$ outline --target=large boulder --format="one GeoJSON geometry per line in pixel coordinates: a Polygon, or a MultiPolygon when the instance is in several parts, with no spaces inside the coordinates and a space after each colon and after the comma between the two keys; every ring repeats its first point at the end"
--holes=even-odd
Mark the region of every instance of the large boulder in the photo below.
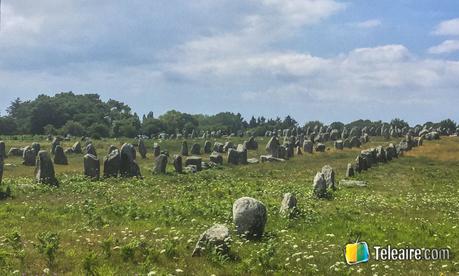
{"type": "Polygon", "coordinates": [[[54,186],[58,186],[59,184],[55,176],[55,172],[53,163],[47,151],[40,151],[37,157],[36,166],[36,179],[38,183],[42,184],[46,184],[54,186]]]}
{"type": "Polygon", "coordinates": [[[164,154],[160,154],[159,156],[155,158],[155,165],[153,171],[157,174],[165,174],[166,172],[167,165],[168,161],[168,156],[164,154]]]}
{"type": "Polygon", "coordinates": [[[230,233],[229,229],[225,225],[217,224],[211,227],[201,234],[195,247],[192,254],[192,257],[200,256],[207,250],[216,251],[222,255],[226,255],[229,253],[230,233]]]}
{"type": "Polygon", "coordinates": [[[281,215],[289,217],[293,217],[295,212],[297,209],[297,200],[294,194],[290,193],[286,193],[285,195],[284,193],[283,199],[281,204],[280,213],[281,215]]]}
{"type": "Polygon", "coordinates": [[[183,171],[183,167],[182,156],[180,155],[174,155],[173,162],[174,168],[176,173],[182,173],[183,171]]]}
{"type": "Polygon", "coordinates": [[[323,175],[326,182],[327,188],[330,189],[330,188],[334,190],[336,189],[335,182],[335,173],[332,167],[328,165],[324,165],[326,166],[323,166],[321,171],[323,175]]]}
{"type": "Polygon", "coordinates": [[[247,197],[242,197],[235,201],[233,205],[233,221],[236,226],[236,230],[239,235],[244,235],[245,238],[250,239],[259,239],[262,237],[267,220],[267,211],[265,205],[261,202],[253,198],[247,197]]]}
{"type": "Polygon", "coordinates": [[[105,157],[104,164],[104,177],[108,178],[109,177],[118,177],[119,173],[120,173],[121,161],[121,156],[120,151],[116,148],[112,149],[110,149],[108,156],[105,157]]]}
{"type": "Polygon", "coordinates": [[[54,161],[55,164],[62,165],[68,165],[68,161],[67,157],[64,152],[64,150],[61,145],[57,145],[55,148],[54,161]]]}
{"type": "Polygon", "coordinates": [[[201,171],[202,169],[202,158],[198,156],[190,156],[189,158],[188,156],[185,162],[185,166],[188,167],[189,165],[193,165],[197,167],[196,168],[197,171],[201,171]]]}
{"type": "Polygon", "coordinates": [[[121,148],[121,157],[120,172],[121,176],[126,177],[141,177],[140,169],[138,165],[135,160],[136,152],[136,151],[133,145],[125,143],[121,148]]]}
{"type": "Polygon", "coordinates": [[[139,139],[138,144],[139,153],[140,153],[142,159],[146,159],[147,155],[147,148],[143,139],[139,139]]]}
{"type": "Polygon", "coordinates": [[[316,197],[321,198],[325,197],[327,194],[327,184],[325,179],[323,173],[319,172],[315,175],[313,185],[313,193],[316,197]]]}
{"type": "Polygon", "coordinates": [[[23,160],[22,164],[26,166],[35,166],[36,164],[36,155],[34,150],[31,146],[27,146],[24,150],[23,155],[23,160]]]}
{"type": "Polygon", "coordinates": [[[100,178],[100,160],[95,156],[90,154],[86,154],[83,158],[84,162],[84,175],[92,179],[97,180],[100,178]]]}

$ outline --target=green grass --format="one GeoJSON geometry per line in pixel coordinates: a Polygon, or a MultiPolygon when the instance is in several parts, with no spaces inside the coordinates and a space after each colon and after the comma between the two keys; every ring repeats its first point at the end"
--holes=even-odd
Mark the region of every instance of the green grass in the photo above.
{"type": "MultiPolygon", "coordinates": [[[[147,274],[153,271],[158,275],[177,274],[223,275],[250,274],[354,275],[359,272],[364,275],[417,275],[447,273],[458,273],[459,267],[458,260],[435,262],[423,261],[389,262],[375,261],[350,267],[344,263],[343,251],[345,244],[358,238],[370,245],[390,245],[400,247],[450,247],[454,255],[459,248],[459,169],[459,156],[451,153],[459,153],[459,138],[444,138],[439,141],[426,141],[424,147],[415,149],[404,157],[373,168],[355,177],[369,182],[366,188],[338,188],[329,200],[317,200],[312,197],[311,185],[315,173],[326,163],[335,168],[337,180],[342,179],[348,162],[352,162],[359,150],[330,151],[296,157],[284,163],[271,163],[243,166],[228,166],[191,175],[176,175],[169,165],[167,176],[152,175],[151,143],[146,144],[150,151],[148,160],[139,160],[144,179],[111,179],[98,182],[90,182],[82,177],[82,155],[69,156],[70,166],[55,166],[62,186],[55,188],[34,184],[33,169],[20,165],[20,158],[7,158],[3,185],[11,186],[13,198],[0,201],[0,275],[15,273],[42,274],[44,269],[57,274],[120,275],[147,274]],[[232,203],[241,196],[251,196],[265,203],[268,210],[268,221],[264,238],[260,241],[246,241],[236,236],[231,220],[232,203]],[[232,231],[231,255],[228,259],[213,253],[196,259],[190,256],[200,234],[214,223],[225,223],[232,231]],[[282,196],[286,192],[296,193],[301,214],[293,219],[285,219],[278,213],[282,196]],[[52,233],[58,233],[57,251],[53,238],[52,233]]],[[[109,144],[120,145],[123,141],[104,140],[95,142],[99,156],[105,155],[109,144]]],[[[180,143],[175,141],[164,141],[159,144],[173,154],[179,151],[180,143]]],[[[30,144],[32,140],[7,140],[7,147],[30,144]]],[[[249,154],[254,157],[262,154],[267,140],[259,138],[260,150],[249,154]]],[[[363,148],[388,143],[376,139],[363,148]]],[[[49,148],[49,142],[41,141],[43,148],[49,148]]],[[[68,147],[74,142],[67,142],[63,147],[68,147]]]]}

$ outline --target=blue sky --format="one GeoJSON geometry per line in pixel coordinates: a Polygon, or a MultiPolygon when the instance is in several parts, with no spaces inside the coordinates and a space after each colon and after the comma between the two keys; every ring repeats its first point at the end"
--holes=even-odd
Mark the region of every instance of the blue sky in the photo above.
{"type": "Polygon", "coordinates": [[[41,93],[48,94],[63,91],[73,91],[77,93],[98,93],[105,99],[114,98],[128,103],[139,115],[151,111],[158,115],[174,108],[183,112],[212,114],[222,111],[239,112],[248,118],[253,115],[271,117],[291,115],[301,122],[312,120],[348,122],[360,118],[388,120],[399,117],[414,123],[450,118],[459,122],[457,108],[459,101],[459,2],[454,0],[433,1],[421,0],[380,1],[300,0],[235,0],[157,1],[76,0],[72,1],[50,0],[3,0],[0,40],[0,110],[4,111],[13,98],[30,99],[41,93]]]}

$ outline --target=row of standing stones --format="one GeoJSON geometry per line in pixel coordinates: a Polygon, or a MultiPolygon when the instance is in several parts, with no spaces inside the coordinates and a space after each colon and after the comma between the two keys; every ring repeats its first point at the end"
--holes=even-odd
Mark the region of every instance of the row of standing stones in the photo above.
{"type": "MultiPolygon", "coordinates": [[[[233,221],[235,225],[237,234],[249,239],[260,239],[263,235],[265,226],[267,222],[267,209],[263,203],[253,198],[243,197],[236,200],[233,205],[233,221]]],[[[378,163],[385,163],[399,157],[405,152],[422,145],[425,135],[414,138],[408,133],[405,138],[397,146],[391,143],[387,147],[381,146],[364,150],[359,153],[354,162],[347,165],[346,178],[351,178],[357,173],[367,170],[378,163]]],[[[104,161],[104,177],[141,177],[140,169],[136,162],[136,148],[131,144],[125,144],[119,149],[111,145],[104,161]]],[[[284,137],[284,145],[280,144],[277,136],[272,136],[265,148],[269,154],[260,156],[261,162],[274,161],[284,161],[296,154],[302,154],[301,149],[309,153],[313,152],[314,142],[310,140],[301,141],[301,137],[284,137]]],[[[41,150],[39,143],[34,143],[22,150],[25,165],[35,164],[37,182],[58,186],[58,181],[55,176],[53,162],[48,152],[41,150]]],[[[258,149],[257,141],[252,137],[247,141],[236,147],[230,142],[224,143],[215,143],[211,152],[210,142],[206,141],[204,145],[204,152],[210,154],[210,163],[223,164],[222,152],[228,152],[228,164],[247,164],[247,149],[258,149]]],[[[222,254],[228,254],[231,240],[230,231],[226,225],[216,224],[201,234],[191,256],[199,256],[211,246],[222,254]]],[[[331,166],[326,165],[315,175],[312,187],[314,196],[318,198],[326,198],[330,190],[336,190],[335,173],[331,166]]],[[[88,143],[85,148],[84,163],[84,175],[97,180],[100,176],[100,164],[95,148],[92,143],[88,143]]],[[[63,164],[68,164],[65,153],[83,153],[81,145],[78,141],[71,149],[64,151],[60,145],[59,140],[55,139],[52,144],[51,150],[54,155],[54,163],[63,164]]],[[[293,217],[297,211],[297,197],[292,193],[286,193],[283,198],[280,209],[280,214],[287,217],[293,217]]],[[[168,152],[160,152],[159,145],[155,144],[154,148],[155,162],[154,172],[159,173],[165,173],[165,169],[168,162],[168,152]]],[[[346,147],[360,147],[361,144],[369,141],[369,137],[365,135],[359,139],[353,136],[348,143],[340,140],[334,142],[335,149],[342,149],[346,147]]],[[[182,156],[188,156],[188,144],[183,140],[180,155],[174,155],[174,166],[177,172],[182,172],[182,156]]],[[[198,171],[206,166],[199,156],[191,156],[186,159],[186,165],[192,171],[198,171]]],[[[0,141],[0,184],[3,173],[3,158],[5,154],[5,143],[0,141]]],[[[138,143],[138,148],[142,158],[146,158],[147,151],[144,143],[141,138],[138,143]]],[[[199,144],[193,144],[190,154],[197,155],[201,154],[199,144]]],[[[318,152],[325,152],[325,144],[317,143],[314,149],[318,152]]],[[[433,139],[440,139],[436,135],[433,139]]]]}
{"type": "MultiPolygon", "coordinates": [[[[348,186],[348,185],[361,186],[360,181],[346,180],[352,177],[357,173],[367,170],[378,163],[385,163],[401,156],[408,151],[423,144],[424,136],[414,138],[407,134],[406,138],[396,145],[391,143],[387,147],[381,146],[364,150],[359,153],[354,163],[349,163],[347,167],[345,180],[340,181],[339,185],[348,186]]],[[[259,239],[263,236],[265,226],[267,222],[267,209],[263,203],[253,198],[247,197],[243,197],[236,200],[233,205],[233,222],[236,228],[237,234],[247,239],[259,239]]],[[[217,250],[222,254],[229,254],[231,238],[230,231],[226,225],[220,224],[215,224],[204,232],[200,236],[191,256],[201,256],[204,252],[210,248],[217,250]]],[[[325,164],[320,172],[315,175],[313,182],[313,195],[317,198],[325,198],[329,194],[329,190],[336,190],[337,186],[335,182],[335,172],[331,166],[325,164]]],[[[299,211],[297,207],[297,197],[292,193],[284,194],[279,213],[285,217],[292,218],[299,211]]]]}

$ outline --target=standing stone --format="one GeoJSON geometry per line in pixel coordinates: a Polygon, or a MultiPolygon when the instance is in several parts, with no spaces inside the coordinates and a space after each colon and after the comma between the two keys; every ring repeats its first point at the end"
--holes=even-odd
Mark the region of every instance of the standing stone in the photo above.
{"type": "Polygon", "coordinates": [[[236,149],[230,148],[228,151],[227,156],[227,160],[228,164],[237,165],[238,165],[239,161],[239,155],[236,149]]]}
{"type": "Polygon", "coordinates": [[[327,188],[335,190],[336,189],[335,182],[335,173],[332,167],[328,165],[324,165],[321,171],[324,176],[324,178],[326,182],[327,188]]]}
{"type": "Polygon", "coordinates": [[[154,157],[157,157],[161,154],[160,145],[156,143],[154,143],[153,149],[154,153],[154,157]]]}
{"type": "Polygon", "coordinates": [[[64,150],[61,145],[57,145],[55,149],[54,159],[54,163],[56,164],[63,165],[68,165],[68,161],[67,157],[64,152],[64,150]]]}
{"type": "Polygon", "coordinates": [[[219,165],[223,165],[223,158],[222,154],[215,151],[210,155],[210,161],[214,163],[219,165]]]}
{"type": "Polygon", "coordinates": [[[109,154],[115,150],[119,150],[118,149],[116,146],[112,145],[111,144],[108,150],[108,154],[109,154]]]}
{"type": "Polygon", "coordinates": [[[313,153],[313,142],[309,140],[305,140],[303,143],[303,149],[305,153],[313,153]]]}
{"type": "Polygon", "coordinates": [[[275,136],[273,136],[268,142],[265,148],[268,153],[274,157],[279,157],[279,150],[280,146],[278,138],[275,136]]]}
{"type": "Polygon", "coordinates": [[[54,154],[55,154],[55,150],[58,145],[60,145],[60,139],[57,137],[55,137],[52,142],[51,147],[51,153],[54,154]]]}
{"type": "Polygon", "coordinates": [[[22,164],[26,166],[35,166],[36,164],[36,156],[35,152],[33,148],[29,146],[28,146],[24,149],[23,156],[23,160],[22,164]]]}
{"type": "Polygon", "coordinates": [[[180,155],[184,156],[188,156],[188,146],[186,141],[183,141],[182,144],[180,152],[180,155]]]}
{"type": "Polygon", "coordinates": [[[321,143],[318,143],[315,148],[316,152],[325,152],[326,147],[325,144],[321,143]]]}
{"type": "Polygon", "coordinates": [[[55,176],[55,172],[53,163],[48,153],[48,152],[41,150],[43,151],[40,151],[37,158],[36,167],[35,172],[36,170],[36,179],[38,183],[42,184],[46,184],[56,186],[60,185],[59,184],[55,176]]]}
{"type": "Polygon", "coordinates": [[[226,255],[229,253],[230,233],[228,228],[225,225],[217,224],[210,228],[205,231],[200,237],[192,253],[192,257],[201,256],[206,249],[214,250],[218,252],[218,253],[222,255],[226,255]]]}
{"type": "Polygon", "coordinates": [[[351,147],[359,147],[361,146],[361,142],[360,141],[356,136],[352,136],[354,137],[351,137],[350,141],[351,147]]]}
{"type": "Polygon", "coordinates": [[[230,141],[229,141],[225,142],[225,143],[223,147],[223,151],[226,152],[228,152],[230,148],[231,149],[235,149],[235,148],[234,144],[230,141]]]}
{"type": "Polygon", "coordinates": [[[36,157],[41,149],[41,145],[39,143],[35,142],[33,142],[31,146],[34,151],[35,157],[36,157]]]}
{"type": "Polygon", "coordinates": [[[378,162],[386,163],[387,161],[387,157],[385,149],[381,146],[379,146],[376,148],[377,152],[376,158],[378,162]]]}
{"type": "Polygon", "coordinates": [[[125,143],[121,148],[121,157],[120,172],[121,176],[126,177],[141,177],[140,169],[138,165],[135,161],[136,152],[134,146],[130,144],[125,143]]]}
{"type": "Polygon", "coordinates": [[[290,218],[294,216],[294,212],[296,211],[297,207],[297,200],[294,194],[290,193],[286,193],[285,195],[284,193],[283,199],[281,204],[280,213],[281,215],[286,216],[290,218]]]}
{"type": "Polygon", "coordinates": [[[202,169],[202,158],[198,156],[190,156],[189,158],[188,156],[185,162],[185,166],[193,165],[196,166],[197,171],[201,171],[202,169]]]}
{"type": "Polygon", "coordinates": [[[105,157],[104,164],[104,177],[106,178],[113,177],[117,178],[120,172],[121,160],[121,155],[119,150],[115,147],[115,148],[110,150],[108,156],[105,157]]]}
{"type": "Polygon", "coordinates": [[[92,179],[97,180],[100,178],[100,160],[95,156],[90,154],[86,154],[83,159],[84,159],[84,175],[92,179]]]}
{"type": "Polygon", "coordinates": [[[176,173],[181,173],[183,172],[183,168],[182,157],[181,155],[174,155],[174,161],[173,159],[174,168],[176,173]]]}
{"type": "Polygon", "coordinates": [[[325,197],[327,193],[327,186],[323,173],[319,172],[318,172],[314,178],[313,187],[313,193],[316,197],[321,198],[325,197]]]}
{"type": "Polygon", "coordinates": [[[15,156],[22,157],[23,155],[23,149],[21,148],[11,148],[8,153],[8,156],[15,156]]]}
{"type": "Polygon", "coordinates": [[[250,150],[257,150],[258,148],[258,143],[255,141],[255,137],[251,136],[247,142],[247,149],[250,150]]]}
{"type": "Polygon", "coordinates": [[[346,177],[351,178],[349,177],[354,177],[354,168],[352,164],[350,163],[348,163],[346,173],[346,177]]]}
{"type": "Polygon", "coordinates": [[[159,156],[155,158],[155,165],[153,171],[157,174],[165,174],[166,172],[167,164],[168,160],[168,156],[164,154],[160,154],[159,156]]]}
{"type": "Polygon", "coordinates": [[[303,154],[301,148],[301,146],[297,146],[295,149],[295,154],[298,155],[302,155],[303,154]]]}
{"type": "Polygon", "coordinates": [[[4,166],[4,156],[2,155],[0,155],[0,186],[2,183],[3,174],[4,166]]]}
{"type": "Polygon", "coordinates": [[[248,164],[247,160],[248,158],[248,151],[246,147],[242,144],[239,144],[237,148],[238,157],[239,157],[238,163],[244,165],[248,164]]]}
{"type": "Polygon", "coordinates": [[[235,201],[233,205],[233,221],[236,226],[237,233],[240,235],[244,235],[246,239],[259,239],[263,236],[264,230],[267,220],[267,211],[265,205],[261,202],[253,198],[247,197],[242,197],[235,201]]]}
{"type": "Polygon", "coordinates": [[[201,155],[201,148],[199,144],[196,143],[192,145],[191,150],[191,154],[194,155],[201,155]]]}
{"type": "Polygon", "coordinates": [[[217,142],[215,142],[213,147],[213,151],[220,153],[223,153],[224,151],[223,147],[225,146],[221,143],[217,142]]]}
{"type": "Polygon", "coordinates": [[[139,139],[138,146],[139,152],[142,158],[142,159],[146,159],[147,152],[147,148],[146,147],[143,139],[139,139]]]}
{"type": "Polygon", "coordinates": [[[86,147],[86,153],[89,154],[93,155],[97,157],[97,153],[95,148],[93,144],[91,143],[89,143],[86,147]]]}
{"type": "Polygon", "coordinates": [[[204,146],[204,153],[206,154],[210,154],[212,151],[212,145],[210,141],[205,141],[204,146]]]}
{"type": "Polygon", "coordinates": [[[338,140],[334,142],[334,145],[335,149],[339,150],[343,150],[344,146],[344,145],[342,140],[338,140]]]}
{"type": "Polygon", "coordinates": [[[80,141],[77,141],[72,147],[72,152],[76,154],[82,154],[82,152],[83,154],[81,145],[80,141]]]}
{"type": "Polygon", "coordinates": [[[5,158],[7,157],[6,152],[6,148],[5,143],[4,141],[0,141],[0,157],[1,155],[4,159],[5,158]]]}

